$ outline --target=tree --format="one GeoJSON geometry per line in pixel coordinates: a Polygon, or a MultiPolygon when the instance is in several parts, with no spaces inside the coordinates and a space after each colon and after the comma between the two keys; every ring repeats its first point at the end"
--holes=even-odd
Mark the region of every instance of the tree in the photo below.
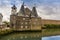
{"type": "Polygon", "coordinates": [[[2,22],[7,25],[8,28],[10,26],[10,22],[4,21],[2,22]]]}

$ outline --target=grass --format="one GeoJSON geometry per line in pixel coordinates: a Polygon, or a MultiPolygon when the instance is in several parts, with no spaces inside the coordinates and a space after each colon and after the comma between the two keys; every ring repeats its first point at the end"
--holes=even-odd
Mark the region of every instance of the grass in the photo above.
{"type": "Polygon", "coordinates": [[[8,29],[4,30],[0,30],[0,36],[3,35],[7,34],[12,32],[14,30],[8,29]]]}
{"type": "Polygon", "coordinates": [[[42,36],[51,36],[60,35],[60,29],[43,29],[42,32],[42,36]]]}

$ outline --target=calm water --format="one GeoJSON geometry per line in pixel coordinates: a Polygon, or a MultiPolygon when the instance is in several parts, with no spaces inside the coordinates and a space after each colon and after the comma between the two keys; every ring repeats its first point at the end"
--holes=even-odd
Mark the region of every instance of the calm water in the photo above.
{"type": "Polygon", "coordinates": [[[54,36],[46,37],[42,37],[42,40],[60,40],[60,35],[58,36],[54,36]]]}
{"type": "Polygon", "coordinates": [[[33,33],[15,33],[4,36],[1,38],[0,39],[1,40],[41,40],[41,33],[35,33],[37,32],[33,33]]]}

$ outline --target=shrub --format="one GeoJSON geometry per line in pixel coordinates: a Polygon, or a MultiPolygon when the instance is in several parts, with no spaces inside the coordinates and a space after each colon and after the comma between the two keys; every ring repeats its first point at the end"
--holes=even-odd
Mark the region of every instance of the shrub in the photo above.
{"type": "Polygon", "coordinates": [[[45,28],[49,29],[53,29],[60,28],[60,25],[50,24],[45,24],[45,26],[44,24],[45,28]]]}

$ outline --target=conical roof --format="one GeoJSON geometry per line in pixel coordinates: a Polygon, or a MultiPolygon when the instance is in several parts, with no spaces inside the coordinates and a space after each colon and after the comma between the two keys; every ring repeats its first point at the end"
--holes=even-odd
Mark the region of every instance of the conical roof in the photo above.
{"type": "Polygon", "coordinates": [[[13,9],[17,9],[17,8],[14,4],[12,8],[13,9]]]}
{"type": "Polygon", "coordinates": [[[23,3],[20,10],[19,9],[18,15],[20,16],[25,15],[24,3],[23,3]]]}
{"type": "Polygon", "coordinates": [[[34,8],[33,6],[32,11],[32,15],[36,17],[38,16],[35,6],[34,8]]]}

